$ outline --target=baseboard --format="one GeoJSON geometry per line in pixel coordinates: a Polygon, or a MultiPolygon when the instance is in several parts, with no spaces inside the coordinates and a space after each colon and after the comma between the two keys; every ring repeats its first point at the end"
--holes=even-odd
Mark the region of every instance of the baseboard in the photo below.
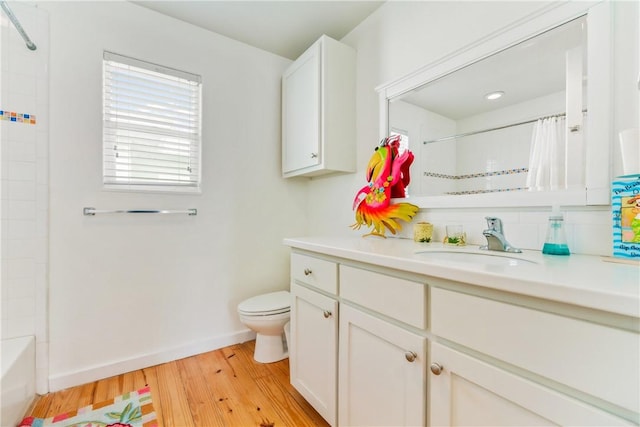
{"type": "Polygon", "coordinates": [[[255,332],[248,329],[234,333],[215,337],[210,339],[194,342],[181,346],[110,363],[92,367],[72,372],[68,372],[49,376],[49,390],[53,392],[67,388],[88,383],[113,376],[184,358],[255,339],[255,332]]]}

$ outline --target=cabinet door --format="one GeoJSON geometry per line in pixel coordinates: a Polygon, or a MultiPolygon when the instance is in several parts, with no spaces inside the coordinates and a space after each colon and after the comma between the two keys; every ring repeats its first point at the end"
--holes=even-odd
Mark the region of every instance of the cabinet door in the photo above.
{"type": "Polygon", "coordinates": [[[426,339],[397,326],[348,306],[341,304],[339,340],[339,425],[344,426],[420,426],[425,424],[426,380],[426,339]]]}
{"type": "Polygon", "coordinates": [[[291,287],[292,296],[291,317],[291,328],[289,348],[290,366],[290,377],[291,383],[331,426],[336,424],[337,343],[338,315],[338,305],[337,301],[321,294],[293,283],[291,287]]]}
{"type": "Polygon", "coordinates": [[[429,398],[429,423],[430,427],[443,426],[511,426],[588,425],[599,426],[634,425],[624,420],[620,419],[582,402],[521,377],[437,343],[431,343],[431,366],[429,398]]]}
{"type": "Polygon", "coordinates": [[[322,155],[320,151],[321,143],[320,125],[321,103],[320,96],[321,84],[320,63],[321,47],[320,43],[316,43],[291,65],[284,74],[282,82],[283,123],[283,145],[282,149],[283,173],[290,172],[320,164],[322,155]]]}

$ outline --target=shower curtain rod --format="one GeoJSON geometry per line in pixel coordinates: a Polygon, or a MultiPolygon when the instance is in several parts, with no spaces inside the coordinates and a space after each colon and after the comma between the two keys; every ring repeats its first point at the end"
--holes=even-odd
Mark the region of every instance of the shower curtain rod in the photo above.
{"type": "Polygon", "coordinates": [[[22,37],[25,42],[28,49],[34,51],[38,48],[29,37],[21,25],[17,18],[9,7],[4,0],[0,0],[0,7],[4,10],[7,15],[9,19],[13,24],[18,32],[22,37]]]}
{"type": "MultiPolygon", "coordinates": [[[[461,137],[469,136],[482,133],[498,130],[521,125],[525,124],[534,123],[539,120],[554,117],[561,117],[566,116],[566,113],[561,113],[559,114],[545,116],[534,119],[529,120],[511,124],[500,126],[492,128],[475,131],[464,133],[446,137],[440,138],[434,140],[424,141],[423,144],[427,144],[432,143],[454,139],[461,137]]],[[[573,128],[572,126],[571,131],[573,132],[579,130],[579,128],[573,128]]],[[[588,110],[582,110],[582,113],[586,113],[588,110]]]]}

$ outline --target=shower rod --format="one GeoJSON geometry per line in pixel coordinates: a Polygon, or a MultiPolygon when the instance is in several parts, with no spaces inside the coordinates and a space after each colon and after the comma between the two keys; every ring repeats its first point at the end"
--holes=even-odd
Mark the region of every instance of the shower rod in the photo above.
{"type": "Polygon", "coordinates": [[[193,216],[197,215],[197,209],[175,210],[146,210],[142,209],[128,210],[98,210],[92,207],[84,207],[83,210],[83,215],[88,216],[94,216],[97,214],[118,214],[122,213],[131,214],[188,214],[189,216],[193,216]]]}
{"type": "Polygon", "coordinates": [[[21,25],[19,21],[7,4],[4,0],[0,0],[0,6],[4,11],[8,17],[15,27],[18,32],[22,37],[25,42],[28,49],[34,51],[38,48],[29,37],[21,25]]]}
{"type": "MultiPolygon", "coordinates": [[[[423,144],[427,144],[459,138],[488,132],[531,123],[534,123],[541,119],[544,119],[554,117],[562,117],[566,116],[566,113],[559,113],[561,114],[556,114],[520,122],[505,125],[482,130],[474,131],[436,139],[433,140],[423,141],[423,144]]],[[[575,132],[579,130],[578,126],[568,128],[571,132],[575,132]]],[[[588,110],[582,110],[582,113],[586,113],[588,110]]]]}

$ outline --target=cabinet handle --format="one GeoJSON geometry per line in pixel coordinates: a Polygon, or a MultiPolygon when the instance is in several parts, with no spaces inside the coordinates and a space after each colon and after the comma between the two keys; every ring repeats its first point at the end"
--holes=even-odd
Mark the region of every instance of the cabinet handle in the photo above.
{"type": "Polygon", "coordinates": [[[323,310],[323,314],[324,318],[328,318],[331,317],[332,313],[329,311],[325,310],[324,312],[323,310]]]}
{"type": "Polygon", "coordinates": [[[312,270],[308,268],[305,268],[304,271],[304,275],[307,276],[311,274],[312,274],[312,270]]]}
{"type": "Polygon", "coordinates": [[[416,360],[417,356],[418,355],[414,352],[412,351],[409,351],[405,352],[405,357],[408,362],[413,362],[416,360]]]}
{"type": "Polygon", "coordinates": [[[443,369],[442,365],[439,364],[434,362],[434,363],[431,364],[430,367],[431,372],[435,375],[439,375],[442,373],[443,369]]]}
{"type": "Polygon", "coordinates": [[[318,154],[316,153],[311,153],[311,158],[317,158],[318,156],[318,154]]]}

